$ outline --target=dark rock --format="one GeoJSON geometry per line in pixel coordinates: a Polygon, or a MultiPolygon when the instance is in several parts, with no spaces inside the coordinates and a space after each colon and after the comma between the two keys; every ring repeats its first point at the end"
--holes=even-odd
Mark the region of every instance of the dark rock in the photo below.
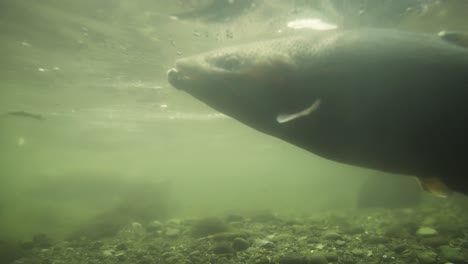
{"type": "Polygon", "coordinates": [[[164,234],[169,237],[175,237],[179,236],[180,232],[181,233],[179,229],[175,228],[168,228],[165,232],[164,234]]]}
{"type": "Polygon", "coordinates": [[[19,244],[15,241],[5,240],[0,240],[0,263],[10,263],[22,257],[24,253],[22,249],[19,244]]]}
{"type": "Polygon", "coordinates": [[[452,262],[457,263],[466,263],[465,260],[466,260],[463,255],[460,251],[459,249],[453,248],[449,246],[441,246],[440,249],[440,255],[443,260],[452,262]]]}
{"type": "Polygon", "coordinates": [[[380,236],[367,236],[369,237],[364,237],[363,240],[364,241],[369,244],[386,244],[390,242],[392,240],[386,237],[380,236]]]}
{"type": "Polygon", "coordinates": [[[464,233],[459,231],[463,228],[459,225],[455,223],[457,222],[453,221],[451,221],[447,219],[438,223],[437,228],[440,232],[441,234],[449,236],[453,238],[462,238],[464,237],[464,233]]]}
{"type": "Polygon", "coordinates": [[[421,242],[424,245],[432,247],[438,247],[443,245],[447,245],[449,242],[447,239],[441,236],[437,236],[433,237],[430,237],[422,239],[421,242]]]}
{"type": "Polygon", "coordinates": [[[268,240],[260,239],[261,240],[257,240],[256,243],[258,246],[266,249],[271,249],[275,248],[275,244],[272,242],[268,240]]]}
{"type": "Polygon", "coordinates": [[[230,226],[225,222],[222,220],[218,218],[212,217],[208,218],[205,218],[200,220],[193,226],[192,231],[192,235],[196,237],[202,237],[218,233],[226,232],[230,230],[230,226]]]}
{"type": "Polygon", "coordinates": [[[242,251],[248,249],[250,245],[248,241],[242,238],[235,238],[232,243],[232,248],[237,251],[242,251]]]}
{"type": "Polygon", "coordinates": [[[365,254],[364,250],[360,249],[354,249],[350,252],[354,255],[360,257],[364,256],[365,254]]]}
{"type": "Polygon", "coordinates": [[[316,244],[321,242],[322,241],[318,238],[314,237],[308,237],[307,239],[307,243],[312,244],[316,244]]]}
{"type": "Polygon", "coordinates": [[[421,264],[433,264],[437,262],[437,255],[435,252],[429,251],[419,251],[421,252],[417,252],[417,258],[421,264]]]}
{"type": "Polygon", "coordinates": [[[328,240],[339,240],[343,237],[341,235],[334,231],[328,231],[323,234],[322,238],[328,240]]]}
{"type": "Polygon", "coordinates": [[[384,254],[381,259],[381,262],[387,263],[391,263],[395,261],[396,258],[393,256],[388,254],[384,254]]]}
{"type": "Polygon", "coordinates": [[[150,232],[154,232],[161,231],[163,227],[163,225],[159,220],[158,222],[157,220],[152,222],[146,226],[146,231],[150,232]]]}
{"type": "Polygon", "coordinates": [[[394,247],[394,252],[398,253],[396,254],[401,254],[405,252],[408,249],[406,245],[401,244],[394,247]]]}
{"type": "Polygon", "coordinates": [[[307,264],[327,264],[328,262],[327,258],[323,255],[312,255],[307,257],[307,264]]]}
{"type": "Polygon", "coordinates": [[[279,263],[282,264],[327,264],[328,262],[327,258],[323,255],[315,255],[303,256],[295,255],[292,255],[288,256],[284,256],[279,259],[279,263]]]}
{"type": "Polygon", "coordinates": [[[116,246],[116,250],[123,251],[128,249],[128,244],[126,243],[120,243],[120,244],[116,246]]]}
{"type": "Polygon", "coordinates": [[[251,217],[252,221],[257,222],[263,223],[277,220],[277,218],[275,214],[270,211],[261,211],[254,213],[251,217]]]}
{"type": "Polygon", "coordinates": [[[412,233],[407,229],[401,226],[390,226],[392,227],[388,227],[386,231],[385,229],[385,237],[400,238],[405,238],[410,237],[412,233]]]}
{"type": "Polygon", "coordinates": [[[218,254],[234,254],[234,250],[230,243],[226,242],[221,242],[216,244],[212,247],[212,249],[213,253],[218,254]]]}
{"type": "Polygon", "coordinates": [[[355,226],[349,226],[351,227],[344,228],[343,231],[344,233],[352,235],[360,234],[365,232],[365,229],[363,227],[355,226]]]}
{"type": "Polygon", "coordinates": [[[337,263],[339,259],[338,256],[338,254],[333,252],[327,252],[329,253],[325,253],[324,255],[328,262],[337,263]]]}
{"type": "Polygon", "coordinates": [[[32,242],[34,247],[43,248],[48,248],[52,246],[52,239],[48,236],[45,234],[37,234],[32,237],[32,242]]]}
{"type": "Polygon", "coordinates": [[[303,256],[284,256],[280,258],[279,261],[280,264],[309,264],[307,258],[303,256]]]}
{"type": "Polygon", "coordinates": [[[226,240],[227,241],[231,241],[238,237],[246,239],[248,236],[248,234],[243,232],[221,232],[223,233],[212,234],[214,235],[209,235],[209,238],[213,240],[220,241],[226,240]]]}

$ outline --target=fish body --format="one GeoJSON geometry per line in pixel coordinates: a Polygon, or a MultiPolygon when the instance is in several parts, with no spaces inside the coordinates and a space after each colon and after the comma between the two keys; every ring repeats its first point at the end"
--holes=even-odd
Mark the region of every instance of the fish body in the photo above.
{"type": "Polygon", "coordinates": [[[222,49],[178,60],[175,68],[168,71],[168,80],[173,86],[186,92],[217,110],[255,129],[288,142],[325,158],[339,162],[388,172],[416,176],[422,179],[439,179],[453,190],[468,194],[467,160],[468,156],[468,49],[437,36],[404,32],[393,30],[361,29],[363,30],[317,32],[292,36],[222,49]]]}
{"type": "Polygon", "coordinates": [[[22,111],[9,111],[11,112],[7,112],[6,114],[11,116],[22,117],[34,119],[39,120],[44,120],[44,118],[43,116],[39,114],[22,111]]]}

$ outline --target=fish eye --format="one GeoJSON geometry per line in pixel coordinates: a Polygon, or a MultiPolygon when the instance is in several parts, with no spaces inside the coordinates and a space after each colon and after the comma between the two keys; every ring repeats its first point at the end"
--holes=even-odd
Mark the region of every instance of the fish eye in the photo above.
{"type": "Polygon", "coordinates": [[[214,63],[216,67],[221,68],[228,71],[234,71],[239,70],[242,64],[240,59],[238,56],[230,55],[231,56],[227,56],[220,58],[214,63]]]}

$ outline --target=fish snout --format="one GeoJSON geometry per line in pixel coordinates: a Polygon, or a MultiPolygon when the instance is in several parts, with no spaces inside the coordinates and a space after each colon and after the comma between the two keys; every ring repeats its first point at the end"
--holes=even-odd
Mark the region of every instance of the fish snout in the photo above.
{"type": "Polygon", "coordinates": [[[167,71],[167,75],[168,81],[174,88],[178,89],[182,89],[182,86],[179,84],[183,81],[183,77],[181,73],[175,68],[172,68],[167,71]]]}

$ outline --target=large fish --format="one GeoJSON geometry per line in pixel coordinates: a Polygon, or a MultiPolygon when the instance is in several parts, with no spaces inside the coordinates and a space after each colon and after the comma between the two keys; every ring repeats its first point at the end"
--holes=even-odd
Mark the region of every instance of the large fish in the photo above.
{"type": "Polygon", "coordinates": [[[172,86],[187,92],[217,110],[255,129],[283,140],[328,159],[353,165],[394,173],[417,176],[425,189],[441,196],[447,193],[446,187],[468,195],[468,50],[452,34],[428,35],[389,30],[368,30],[316,32],[217,50],[196,56],[178,60],[175,68],[168,71],[168,79],[172,86]]]}

